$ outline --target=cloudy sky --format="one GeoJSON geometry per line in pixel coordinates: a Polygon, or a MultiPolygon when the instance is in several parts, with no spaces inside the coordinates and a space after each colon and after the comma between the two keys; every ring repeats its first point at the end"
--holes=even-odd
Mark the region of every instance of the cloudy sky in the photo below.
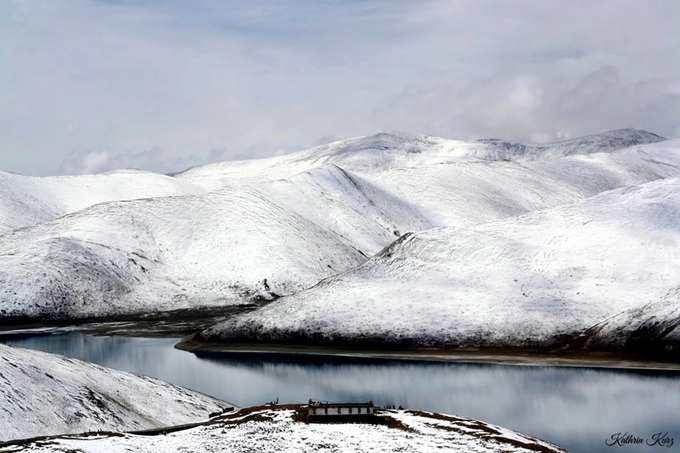
{"type": "Polygon", "coordinates": [[[89,173],[124,167],[167,172],[218,160],[268,156],[305,149],[325,142],[384,131],[400,131],[463,139],[498,137],[531,142],[551,141],[625,127],[642,128],[669,137],[680,136],[680,2],[676,0],[528,1],[444,0],[440,1],[358,0],[187,1],[3,0],[0,4],[0,170],[39,175],[89,173]]]}

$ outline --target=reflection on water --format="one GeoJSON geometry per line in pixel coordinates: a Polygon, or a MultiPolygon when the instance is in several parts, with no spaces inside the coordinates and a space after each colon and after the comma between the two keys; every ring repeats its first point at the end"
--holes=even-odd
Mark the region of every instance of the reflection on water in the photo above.
{"type": "MultiPolygon", "coordinates": [[[[277,399],[281,402],[303,402],[310,398],[335,401],[372,399],[377,405],[393,405],[466,416],[497,424],[549,440],[576,452],[640,451],[640,445],[608,447],[604,443],[614,433],[625,432],[642,437],[649,437],[658,432],[668,432],[676,443],[664,451],[680,451],[680,373],[637,372],[575,368],[509,366],[484,364],[458,364],[407,362],[356,363],[298,363],[254,357],[247,359],[223,358],[198,358],[193,354],[173,349],[175,339],[149,339],[114,337],[94,337],[78,334],[38,336],[0,341],[14,346],[38,349],[74,357],[112,367],[152,376],[224,399],[240,406],[259,404],[277,399]]],[[[656,447],[643,446],[645,450],[654,451],[656,447]]]]}

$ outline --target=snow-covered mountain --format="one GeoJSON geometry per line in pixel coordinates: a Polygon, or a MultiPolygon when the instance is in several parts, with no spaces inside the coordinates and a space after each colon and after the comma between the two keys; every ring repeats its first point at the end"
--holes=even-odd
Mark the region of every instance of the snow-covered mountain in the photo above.
{"type": "Polygon", "coordinates": [[[0,318],[32,317],[51,318],[78,318],[230,304],[293,294],[320,281],[353,269],[406,232],[424,232],[436,227],[464,228],[574,203],[605,191],[680,176],[680,144],[643,131],[621,130],[552,145],[525,145],[524,154],[500,142],[467,143],[430,137],[384,134],[353,139],[270,159],[221,163],[195,168],[172,177],[138,172],[124,172],[84,177],[27,179],[23,186],[24,199],[39,200],[14,206],[8,201],[21,199],[12,193],[1,198],[14,214],[13,225],[44,222],[0,234],[0,318]],[[136,200],[135,187],[147,187],[144,197],[155,191],[158,196],[136,200]],[[41,185],[50,183],[52,200],[39,195],[41,185]],[[98,188],[88,191],[83,188],[86,180],[98,188]],[[80,198],[81,191],[95,195],[80,198]]]}
{"type": "Polygon", "coordinates": [[[48,353],[12,347],[0,344],[0,441],[48,435],[104,430],[123,431],[147,429],[206,420],[211,412],[219,412],[233,405],[189,390],[154,379],[48,353]]]}
{"type": "Polygon", "coordinates": [[[474,453],[500,452],[517,453],[543,452],[548,453],[566,452],[561,448],[536,438],[483,422],[460,417],[417,411],[380,411],[377,415],[385,424],[349,423],[332,424],[304,423],[300,419],[305,409],[300,406],[247,408],[237,413],[197,426],[169,433],[144,436],[118,433],[83,436],[63,436],[35,442],[10,444],[6,448],[0,447],[0,452],[15,452],[17,447],[37,452],[53,452],[76,451],[80,452],[125,451],[161,452],[180,451],[206,452],[225,451],[241,452],[322,451],[359,451],[388,452],[401,451],[428,452],[440,450],[462,451],[474,453]]]}
{"type": "Polygon", "coordinates": [[[193,194],[203,192],[203,189],[181,180],[164,175],[134,170],[118,170],[94,175],[46,177],[34,177],[15,174],[0,171],[0,233],[51,220],[66,214],[78,211],[92,205],[110,201],[193,194]]]}
{"type": "Polygon", "coordinates": [[[4,314],[47,317],[82,317],[183,308],[199,305],[239,303],[257,296],[271,299],[274,293],[287,294],[313,284],[320,279],[360,264],[365,258],[350,242],[298,215],[266,200],[255,187],[239,186],[237,191],[225,188],[211,194],[179,198],[175,197],[102,204],[57,220],[0,236],[0,280],[4,314]]]}
{"type": "Polygon", "coordinates": [[[517,158],[528,159],[564,157],[575,154],[589,154],[615,151],[624,148],[642,144],[648,144],[663,141],[664,138],[644,130],[628,129],[623,129],[574,139],[561,142],[546,144],[526,144],[496,139],[482,139],[477,142],[490,144],[495,147],[495,153],[486,152],[483,156],[484,158],[509,159],[517,158]]]}
{"type": "Polygon", "coordinates": [[[381,172],[391,168],[402,170],[406,168],[425,167],[464,161],[479,160],[490,161],[517,158],[535,159],[541,157],[554,158],[577,154],[606,153],[633,146],[650,144],[664,141],[664,137],[642,130],[622,129],[556,143],[539,145],[523,144],[494,139],[485,139],[474,142],[467,142],[423,135],[413,135],[401,133],[384,133],[335,142],[307,150],[277,157],[264,159],[222,162],[194,168],[175,175],[181,179],[209,188],[218,187],[221,182],[241,178],[283,179],[326,164],[334,164],[350,171],[364,173],[381,172]]]}
{"type": "Polygon", "coordinates": [[[610,331],[629,339],[650,323],[668,336],[653,336],[667,347],[678,336],[680,263],[680,177],[601,193],[584,201],[472,227],[440,228],[405,235],[355,270],[324,280],[310,289],[272,303],[256,311],[237,316],[202,333],[203,341],[247,341],[385,344],[413,346],[480,346],[484,347],[545,346],[553,344],[558,335],[573,335],[621,312],[598,329],[598,336],[610,331]]]}

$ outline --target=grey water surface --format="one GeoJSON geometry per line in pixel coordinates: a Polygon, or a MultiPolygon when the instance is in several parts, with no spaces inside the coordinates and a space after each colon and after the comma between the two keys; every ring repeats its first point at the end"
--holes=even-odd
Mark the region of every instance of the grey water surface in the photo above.
{"type": "Polygon", "coordinates": [[[304,402],[311,398],[332,401],[372,401],[379,406],[389,405],[458,415],[483,420],[551,441],[574,452],[631,452],[680,451],[680,372],[647,372],[584,368],[386,361],[378,362],[324,361],[300,362],[285,356],[220,356],[198,357],[192,353],[173,349],[177,339],[122,337],[118,336],[98,337],[76,333],[54,335],[38,335],[21,338],[0,338],[0,342],[14,346],[43,350],[158,378],[220,398],[240,406],[258,405],[278,399],[280,403],[304,402]],[[624,444],[626,434],[643,439],[643,444],[624,444]],[[657,432],[666,440],[664,445],[651,445],[657,432]],[[619,443],[614,442],[619,432],[619,443]]]}

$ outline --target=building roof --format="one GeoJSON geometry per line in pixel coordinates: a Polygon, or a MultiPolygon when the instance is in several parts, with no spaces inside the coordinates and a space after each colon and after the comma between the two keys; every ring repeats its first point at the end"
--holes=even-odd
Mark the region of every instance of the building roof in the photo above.
{"type": "Polygon", "coordinates": [[[354,403],[348,402],[350,403],[342,403],[322,402],[310,401],[309,406],[314,408],[347,407],[373,407],[373,403],[372,401],[360,403],[358,402],[354,403]]]}

